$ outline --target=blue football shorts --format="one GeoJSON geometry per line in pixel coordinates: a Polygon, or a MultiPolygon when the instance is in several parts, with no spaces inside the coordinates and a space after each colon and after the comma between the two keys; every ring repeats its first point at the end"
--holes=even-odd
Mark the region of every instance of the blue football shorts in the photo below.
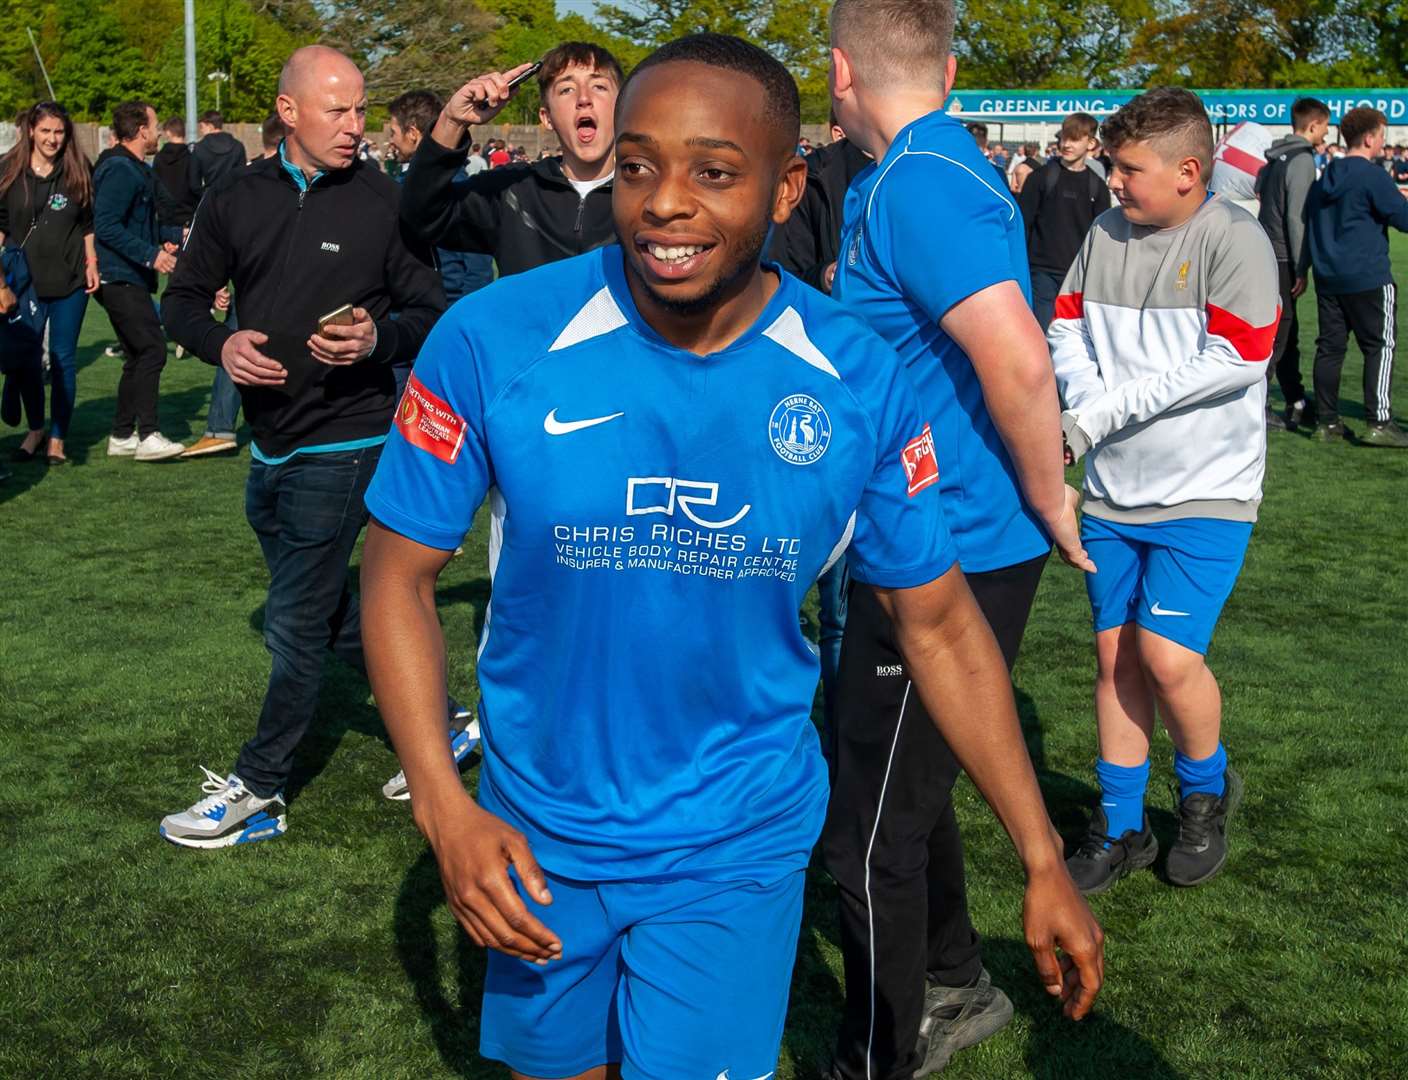
{"type": "Polygon", "coordinates": [[[546,875],[553,902],[543,907],[518,890],[529,910],[561,938],[562,958],[543,967],[490,950],[481,1020],[481,1054],[531,1078],[568,1077],[604,1063],[621,1063],[624,1080],[764,1080],[775,1075],[802,913],[804,872],[798,869],[769,884],[674,879],[661,882],[580,883],[546,875]]]}
{"type": "Polygon", "coordinates": [[[1082,518],[1082,540],[1098,572],[1085,575],[1095,633],[1132,623],[1201,654],[1206,654],[1219,616],[1238,579],[1253,527],[1251,523],[1205,518],[1189,518],[1139,525],[1118,523],[1087,515],[1082,518]]]}

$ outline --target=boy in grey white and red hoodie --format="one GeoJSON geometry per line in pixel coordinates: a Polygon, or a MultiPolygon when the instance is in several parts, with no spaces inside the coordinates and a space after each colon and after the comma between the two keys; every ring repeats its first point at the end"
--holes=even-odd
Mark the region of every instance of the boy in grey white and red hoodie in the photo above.
{"type": "Polygon", "coordinates": [[[1280,314],[1273,248],[1255,217],[1207,189],[1213,146],[1211,126],[1199,99],[1188,91],[1160,87],[1132,101],[1103,124],[1102,135],[1114,163],[1108,186],[1121,205],[1097,218],[1063,284],[1048,337],[1064,406],[1063,429],[1074,457],[1085,456],[1084,546],[1098,569],[1087,577],[1098,655],[1096,706],[1100,751],[1096,770],[1102,793],[1086,838],[1067,864],[1077,884],[1088,893],[1103,891],[1128,872],[1153,863],[1158,847],[1143,811],[1156,706],[1175,747],[1175,770],[1180,782],[1180,836],[1167,857],[1167,877],[1177,885],[1198,885],[1220,872],[1227,855],[1226,831],[1243,789],[1220,741],[1221,694],[1204,658],[1215,625],[1240,571],[1262,494],[1265,451],[1266,370],[1280,314]]]}

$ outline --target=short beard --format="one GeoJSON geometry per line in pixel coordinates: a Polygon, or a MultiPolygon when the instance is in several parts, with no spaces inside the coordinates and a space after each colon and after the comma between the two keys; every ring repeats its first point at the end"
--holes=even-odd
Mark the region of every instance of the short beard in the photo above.
{"type": "Polygon", "coordinates": [[[689,317],[701,314],[718,306],[722,301],[758,264],[768,237],[769,223],[765,220],[760,228],[746,238],[736,259],[722,270],[717,278],[697,298],[681,300],[666,297],[655,290],[634,262],[627,260],[653,301],[672,314],[681,317],[689,317]]]}

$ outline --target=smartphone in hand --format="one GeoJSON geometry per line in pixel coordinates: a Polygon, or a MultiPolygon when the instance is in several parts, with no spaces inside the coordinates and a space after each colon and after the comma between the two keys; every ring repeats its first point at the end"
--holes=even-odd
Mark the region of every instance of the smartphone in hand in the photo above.
{"type": "Polygon", "coordinates": [[[350,326],[355,322],[354,313],[354,304],[345,304],[323,315],[317,319],[319,333],[323,334],[328,326],[332,325],[341,326],[350,326]]]}

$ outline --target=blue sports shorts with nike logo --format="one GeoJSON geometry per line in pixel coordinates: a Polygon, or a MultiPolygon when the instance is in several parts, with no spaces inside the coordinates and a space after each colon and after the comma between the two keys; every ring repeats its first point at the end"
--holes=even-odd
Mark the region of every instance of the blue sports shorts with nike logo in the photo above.
{"type": "Polygon", "coordinates": [[[1086,515],[1082,520],[1082,540],[1098,572],[1085,575],[1096,634],[1131,622],[1200,654],[1206,653],[1222,610],[1240,574],[1253,527],[1251,523],[1207,518],[1190,518],[1137,525],[1114,522],[1086,515]]]}
{"type": "Polygon", "coordinates": [[[552,904],[539,905],[518,888],[528,910],[561,938],[562,958],[543,967],[490,950],[481,1020],[481,1054],[533,1078],[571,1076],[601,1064],[620,1062],[624,1080],[758,1080],[772,1077],[777,1065],[802,914],[805,871],[798,869],[770,883],[677,879],[649,882],[580,883],[546,874],[552,904]]]}

